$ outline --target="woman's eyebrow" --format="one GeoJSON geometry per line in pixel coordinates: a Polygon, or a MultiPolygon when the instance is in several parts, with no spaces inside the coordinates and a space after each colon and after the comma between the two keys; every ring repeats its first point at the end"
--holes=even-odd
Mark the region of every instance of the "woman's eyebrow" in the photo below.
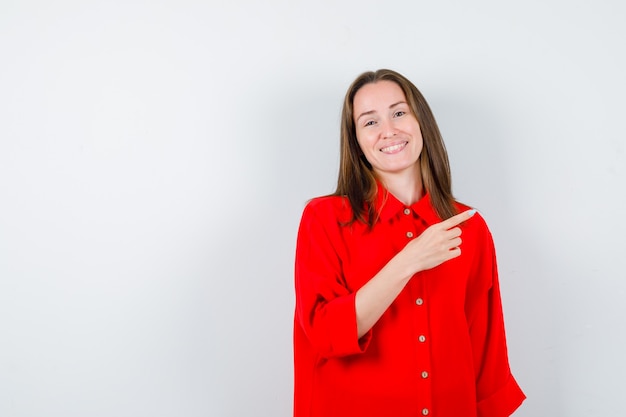
{"type": "Polygon", "coordinates": [[[400,101],[396,103],[395,103],[388,107],[390,108],[390,109],[397,106],[401,104],[408,104],[404,101],[400,101]]]}
{"type": "Polygon", "coordinates": [[[373,114],[377,111],[373,110],[369,110],[371,111],[367,111],[362,113],[358,116],[356,120],[358,121],[361,117],[368,115],[373,114]]]}
{"type": "MultiPolygon", "coordinates": [[[[359,115],[356,120],[358,121],[361,117],[372,114],[376,113],[376,111],[374,110],[371,110],[364,112],[359,115]]],[[[389,109],[391,109],[401,104],[408,104],[404,101],[399,101],[389,106],[389,109]]]]}

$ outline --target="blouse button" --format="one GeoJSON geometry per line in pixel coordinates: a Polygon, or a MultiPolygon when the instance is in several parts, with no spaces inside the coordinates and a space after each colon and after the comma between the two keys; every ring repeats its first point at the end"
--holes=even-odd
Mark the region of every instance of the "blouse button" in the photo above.
{"type": "Polygon", "coordinates": [[[413,233],[409,231],[409,232],[406,233],[407,238],[411,238],[413,237],[413,233]]]}
{"type": "Polygon", "coordinates": [[[405,208],[403,212],[404,212],[405,215],[409,215],[411,212],[409,208],[405,208]]]}
{"type": "Polygon", "coordinates": [[[426,338],[424,335],[420,335],[418,339],[420,343],[421,341],[422,343],[425,342],[426,338]]]}
{"type": "Polygon", "coordinates": [[[426,408],[425,407],[422,411],[422,415],[426,416],[429,415],[429,410],[426,408]]]}
{"type": "Polygon", "coordinates": [[[416,305],[420,306],[423,305],[424,302],[422,298],[417,298],[415,302],[416,304],[416,305]]]}
{"type": "Polygon", "coordinates": [[[421,374],[421,377],[424,379],[428,378],[429,375],[427,371],[423,371],[421,374]]]}

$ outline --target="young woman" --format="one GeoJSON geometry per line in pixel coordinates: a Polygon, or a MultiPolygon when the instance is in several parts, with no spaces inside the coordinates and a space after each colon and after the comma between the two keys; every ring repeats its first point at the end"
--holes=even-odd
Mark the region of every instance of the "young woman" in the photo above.
{"type": "Polygon", "coordinates": [[[350,86],[344,100],[341,128],[341,157],[337,191],[332,195],[311,200],[304,210],[298,235],[295,268],[296,307],[294,333],[295,384],[294,417],[398,417],[421,416],[452,417],[503,417],[511,415],[525,398],[509,369],[494,247],[490,233],[479,213],[453,200],[447,153],[434,118],[423,96],[409,80],[392,70],[362,73],[350,86]]]}

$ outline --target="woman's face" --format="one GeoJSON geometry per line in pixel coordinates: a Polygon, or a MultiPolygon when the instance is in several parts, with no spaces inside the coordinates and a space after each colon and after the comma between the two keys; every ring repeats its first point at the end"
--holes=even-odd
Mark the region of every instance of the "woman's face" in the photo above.
{"type": "Polygon", "coordinates": [[[362,151],[376,173],[382,177],[405,172],[414,175],[423,145],[423,141],[419,124],[416,118],[413,114],[402,90],[395,82],[383,80],[375,83],[366,84],[358,90],[354,97],[353,104],[353,111],[357,140],[362,151]]]}

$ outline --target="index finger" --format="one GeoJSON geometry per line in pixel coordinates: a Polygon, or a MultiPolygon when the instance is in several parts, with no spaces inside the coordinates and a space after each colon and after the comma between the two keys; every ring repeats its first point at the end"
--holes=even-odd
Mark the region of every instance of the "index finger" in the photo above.
{"type": "Polygon", "coordinates": [[[476,213],[476,209],[470,209],[449,218],[445,220],[440,223],[446,230],[450,229],[456,226],[472,217],[476,213]]]}

